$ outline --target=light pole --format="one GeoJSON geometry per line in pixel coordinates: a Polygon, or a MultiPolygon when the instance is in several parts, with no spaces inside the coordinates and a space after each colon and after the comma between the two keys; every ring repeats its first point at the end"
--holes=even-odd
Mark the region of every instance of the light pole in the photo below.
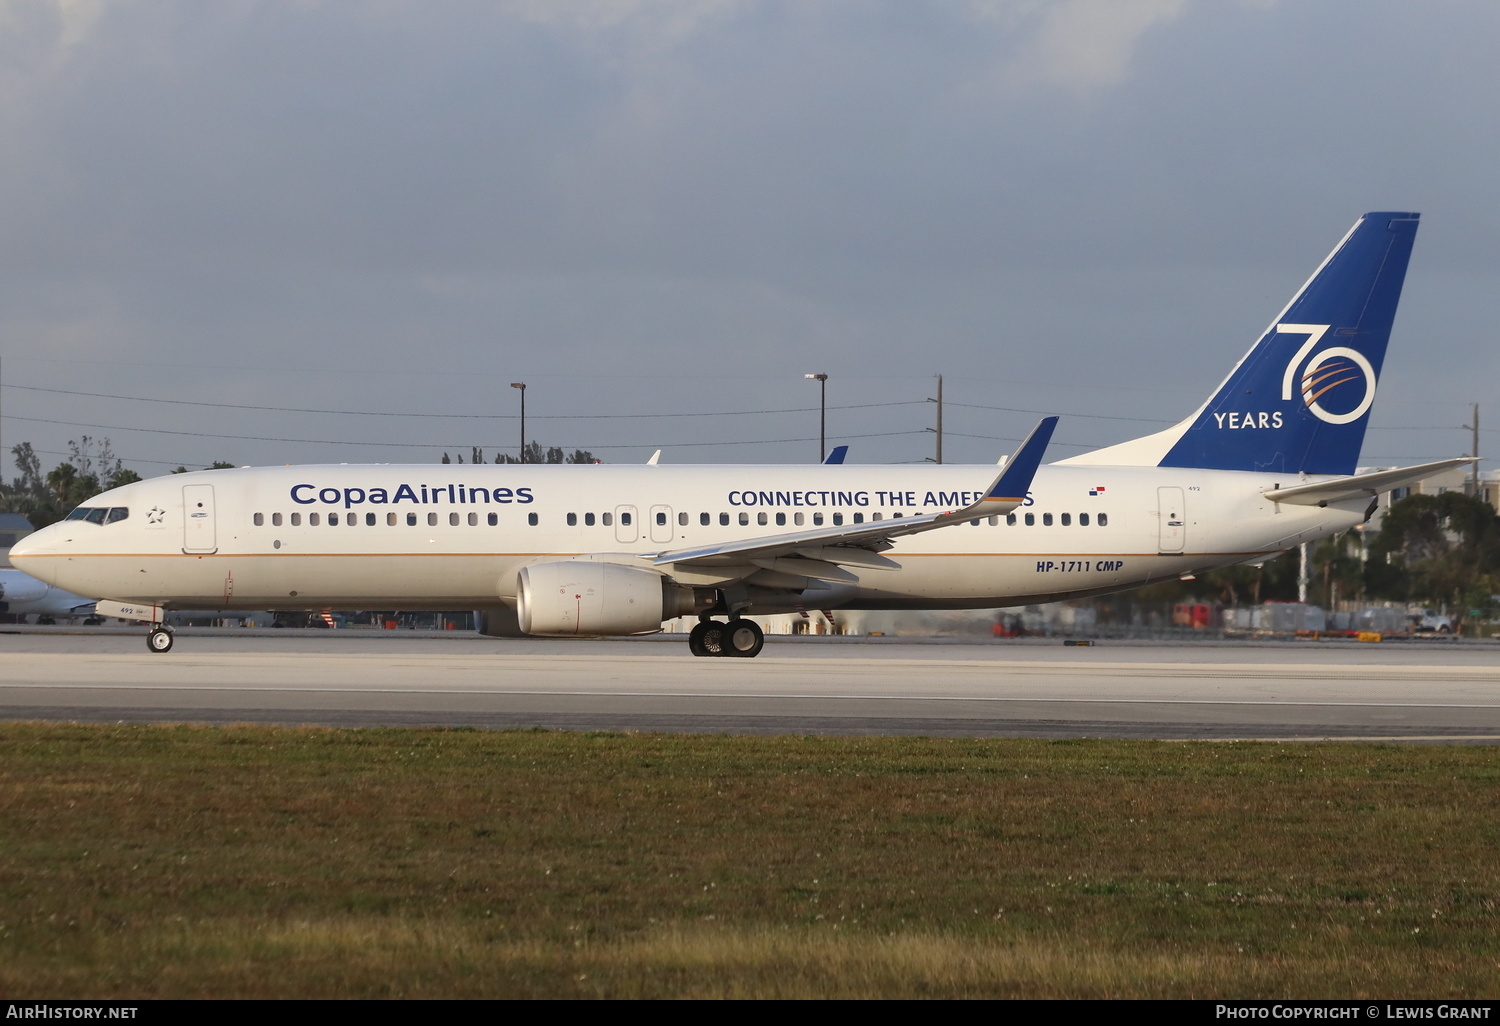
{"type": "Polygon", "coordinates": [[[526,384],[522,382],[513,382],[510,387],[520,390],[520,439],[519,462],[524,464],[526,460],[525,406],[525,394],[526,384]]]}
{"type": "Polygon", "coordinates": [[[820,385],[820,464],[826,457],[826,382],[828,377],[827,373],[808,373],[803,376],[807,379],[817,380],[820,385]]]}
{"type": "Polygon", "coordinates": [[[926,429],[930,431],[935,431],[936,442],[935,457],[927,459],[937,464],[943,464],[943,380],[942,375],[937,375],[937,395],[935,400],[930,398],[927,401],[936,403],[936,429],[926,429]]]}

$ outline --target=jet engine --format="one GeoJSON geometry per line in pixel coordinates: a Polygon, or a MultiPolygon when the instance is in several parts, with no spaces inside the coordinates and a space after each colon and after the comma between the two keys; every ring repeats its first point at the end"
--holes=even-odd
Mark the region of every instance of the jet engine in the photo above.
{"type": "Polygon", "coordinates": [[[529,634],[558,635],[624,635],[656,632],[665,619],[707,611],[719,600],[717,590],[679,586],[654,571],[587,560],[564,560],[530,565],[519,573],[517,614],[521,630],[529,634]]]}
{"type": "Polygon", "coordinates": [[[9,571],[0,575],[0,601],[11,602],[34,602],[45,598],[49,589],[48,584],[17,571],[9,571]]]}

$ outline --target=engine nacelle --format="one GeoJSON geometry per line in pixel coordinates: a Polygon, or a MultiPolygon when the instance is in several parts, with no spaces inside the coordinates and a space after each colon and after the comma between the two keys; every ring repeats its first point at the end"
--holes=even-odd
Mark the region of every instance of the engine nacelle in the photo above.
{"type": "Polygon", "coordinates": [[[531,565],[522,569],[518,577],[517,610],[520,629],[529,634],[558,635],[624,635],[657,632],[664,620],[709,609],[718,598],[713,589],[694,589],[673,584],[663,576],[650,570],[586,560],[566,560],[531,565]]]}
{"type": "Polygon", "coordinates": [[[47,595],[49,587],[45,582],[16,571],[9,571],[0,575],[0,600],[8,602],[34,602],[44,599],[47,595]]]}

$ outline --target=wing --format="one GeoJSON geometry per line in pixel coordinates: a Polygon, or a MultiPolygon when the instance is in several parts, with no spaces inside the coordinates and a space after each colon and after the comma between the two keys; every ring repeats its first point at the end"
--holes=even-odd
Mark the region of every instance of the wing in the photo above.
{"type": "Polygon", "coordinates": [[[1008,513],[1022,504],[1059,418],[1046,417],[1033,429],[979,500],[962,509],[862,524],[836,526],[660,552],[653,559],[654,566],[698,571],[712,577],[715,568],[750,567],[825,581],[853,581],[858,578],[842,566],[864,569],[897,569],[900,565],[879,554],[899,537],[926,532],[979,518],[1008,513]]]}

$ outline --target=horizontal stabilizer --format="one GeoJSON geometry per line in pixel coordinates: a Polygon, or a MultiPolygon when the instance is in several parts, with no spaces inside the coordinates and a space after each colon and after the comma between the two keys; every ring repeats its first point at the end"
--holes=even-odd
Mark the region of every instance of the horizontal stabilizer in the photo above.
{"type": "Polygon", "coordinates": [[[1301,505],[1323,505],[1346,500],[1372,497],[1380,493],[1411,485],[1451,469],[1474,462],[1475,457],[1463,457],[1408,467],[1270,490],[1264,493],[1265,497],[1275,502],[1286,502],[1301,505]]]}

